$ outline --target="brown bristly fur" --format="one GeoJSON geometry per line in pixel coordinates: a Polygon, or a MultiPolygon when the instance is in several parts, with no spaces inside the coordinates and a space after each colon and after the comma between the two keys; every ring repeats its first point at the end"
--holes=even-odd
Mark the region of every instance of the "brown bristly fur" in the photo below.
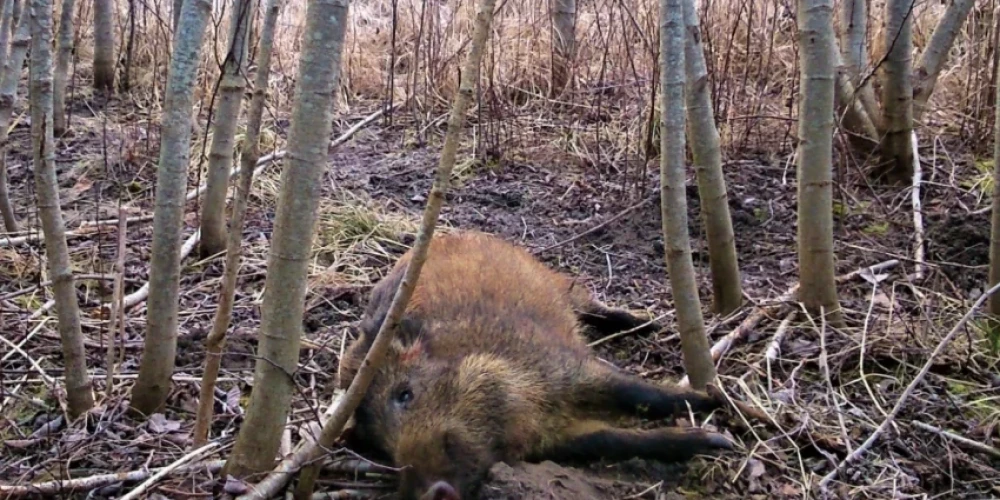
{"type": "MultiPolygon", "coordinates": [[[[719,403],[705,394],[646,382],[600,362],[587,347],[580,331],[587,326],[604,333],[634,328],[646,322],[625,311],[613,309],[593,299],[585,287],[546,267],[524,250],[495,237],[474,231],[438,236],[431,243],[429,256],[388,355],[356,413],[351,445],[360,444],[402,468],[401,492],[406,499],[428,490],[427,498],[452,498],[436,489],[442,482],[468,498],[476,492],[491,465],[499,461],[537,460],[588,461],[637,457],[668,461],[686,459],[694,454],[730,445],[721,436],[697,430],[662,429],[647,431],[620,429],[612,424],[619,419],[633,417],[666,418],[690,406],[695,410],[711,410],[719,403]]],[[[408,252],[374,290],[362,324],[360,338],[351,345],[341,362],[340,386],[348,387],[380,326],[411,256],[408,252]]]]}

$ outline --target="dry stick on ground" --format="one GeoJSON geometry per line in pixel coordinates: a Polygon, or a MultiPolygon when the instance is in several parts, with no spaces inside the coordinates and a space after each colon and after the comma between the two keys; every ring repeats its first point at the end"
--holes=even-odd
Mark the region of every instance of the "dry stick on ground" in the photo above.
{"type": "Polygon", "coordinates": [[[66,385],[69,419],[73,419],[93,407],[94,399],[86,364],[86,354],[80,320],[80,314],[61,209],[56,171],[52,116],[53,109],[51,44],[53,7],[51,0],[30,0],[29,16],[32,37],[30,76],[31,126],[34,170],[38,211],[42,224],[49,275],[53,282],[54,299],[57,304],[57,320],[66,372],[66,385]]]}
{"type": "MultiPolygon", "coordinates": [[[[415,287],[427,255],[444,199],[450,184],[466,113],[470,105],[476,85],[479,80],[482,56],[488,39],[494,13],[495,0],[482,0],[476,19],[470,50],[462,72],[459,88],[455,97],[437,170],[422,218],[419,232],[413,248],[413,255],[382,324],[358,372],[352,381],[342,401],[324,425],[319,445],[307,448],[306,462],[311,461],[331,445],[340,435],[349,418],[362,399],[383,359],[390,342],[394,335],[415,287]]],[[[318,473],[318,466],[309,466],[301,472],[295,495],[297,500],[305,500],[311,496],[318,473]]]]}
{"type": "MultiPolygon", "coordinates": [[[[792,287],[775,302],[767,306],[760,306],[744,319],[734,330],[717,341],[711,348],[713,360],[717,361],[738,341],[747,335],[766,317],[786,314],[799,291],[799,283],[792,287]]],[[[851,280],[868,272],[873,274],[893,267],[899,264],[899,260],[893,259],[878,264],[858,269],[836,278],[834,283],[840,283],[851,280]]],[[[689,381],[686,375],[679,383],[683,387],[688,386],[689,381]]]]}
{"type": "Polygon", "coordinates": [[[772,364],[780,354],[781,350],[781,345],[790,328],[791,323],[799,312],[796,310],[792,310],[786,316],[779,325],[765,353],[763,361],[766,365],[766,370],[768,382],[768,390],[773,392],[772,372],[771,368],[772,364]]]}
{"type": "MultiPolygon", "coordinates": [[[[165,469],[163,468],[97,475],[88,477],[50,481],[26,485],[0,485],[0,496],[8,498],[35,496],[51,496],[76,492],[89,491],[116,483],[127,482],[143,481],[165,469]]],[[[208,461],[173,468],[171,472],[177,473],[199,471],[206,471],[210,473],[216,473],[225,465],[223,460],[208,461]]]]}
{"type": "Polygon", "coordinates": [[[264,25],[262,29],[257,73],[255,77],[253,96],[247,113],[246,140],[247,147],[241,159],[242,170],[232,211],[231,226],[229,230],[223,279],[219,294],[219,303],[216,309],[212,330],[206,340],[206,357],[200,392],[195,428],[193,434],[193,446],[199,446],[206,442],[214,408],[214,393],[227,331],[230,325],[241,255],[242,232],[255,168],[260,155],[259,137],[269,77],[275,27],[283,0],[268,0],[265,12],[264,25]]]}
{"type": "Polygon", "coordinates": [[[210,453],[220,446],[220,442],[211,442],[189,453],[167,466],[161,469],[127,494],[120,497],[119,500],[134,500],[144,493],[157,481],[187,463],[200,458],[210,453]]]}
{"type": "Polygon", "coordinates": [[[849,464],[861,457],[893,422],[897,415],[916,388],[922,381],[930,369],[937,357],[958,334],[979,308],[986,300],[1000,289],[1000,284],[996,284],[978,299],[968,311],[952,329],[939,343],[918,373],[906,388],[892,409],[880,425],[867,439],[845,458],[828,474],[820,481],[819,486],[825,489],[829,483],[849,464]]]}
{"type": "Polygon", "coordinates": [[[937,434],[942,437],[953,441],[970,449],[990,455],[996,458],[1000,458],[1000,450],[992,446],[979,442],[929,424],[918,421],[913,421],[909,423],[924,430],[937,434]]]}
{"type": "MultiPolygon", "coordinates": [[[[288,480],[292,472],[313,461],[339,437],[350,416],[367,390],[391,340],[408,302],[427,256],[427,252],[450,181],[466,111],[471,101],[475,84],[479,78],[481,57],[488,37],[494,11],[494,0],[484,0],[477,15],[470,53],[463,70],[460,86],[451,111],[447,133],[435,177],[422,218],[420,230],[414,246],[412,259],[397,290],[385,319],[369,350],[361,367],[344,396],[324,424],[318,445],[310,444],[301,447],[290,457],[281,462],[276,470],[255,487],[254,491],[239,498],[246,500],[268,498],[276,493],[288,480]]],[[[300,478],[297,494],[299,498],[310,496],[317,473],[315,466],[304,470],[300,478]]]]}

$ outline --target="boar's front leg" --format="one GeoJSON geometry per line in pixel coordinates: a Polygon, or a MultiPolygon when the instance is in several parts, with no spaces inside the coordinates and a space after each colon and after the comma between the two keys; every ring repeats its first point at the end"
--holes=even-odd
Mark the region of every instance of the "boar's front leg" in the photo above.
{"type": "Polygon", "coordinates": [[[722,435],[705,431],[697,428],[665,428],[649,430],[640,430],[615,428],[598,421],[586,421],[575,424],[557,441],[530,457],[530,461],[542,461],[590,463],[602,460],[615,461],[623,461],[636,458],[669,462],[685,461],[699,454],[705,454],[715,450],[733,449],[732,443],[722,435]]]}

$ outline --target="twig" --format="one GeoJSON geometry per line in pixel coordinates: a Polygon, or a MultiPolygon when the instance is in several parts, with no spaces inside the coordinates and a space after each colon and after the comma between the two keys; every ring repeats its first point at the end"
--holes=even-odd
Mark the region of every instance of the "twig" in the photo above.
{"type": "Polygon", "coordinates": [[[915,259],[916,263],[914,277],[915,280],[922,280],[924,276],[925,258],[924,235],[924,230],[922,216],[922,208],[920,194],[920,188],[922,180],[922,172],[918,149],[917,138],[916,132],[912,130],[912,146],[913,162],[912,201],[915,245],[915,259]]]}
{"type": "MultiPolygon", "coordinates": [[[[26,485],[6,485],[0,484],[0,494],[7,498],[42,495],[49,496],[76,491],[86,491],[121,482],[129,482],[142,481],[168,467],[157,469],[132,471],[119,473],[98,475],[87,477],[64,480],[56,480],[26,485]]],[[[197,469],[207,469],[210,473],[215,473],[222,469],[225,463],[224,459],[192,464],[179,467],[173,467],[170,472],[185,472],[197,469]]]]}
{"type": "Polygon", "coordinates": [[[796,310],[792,310],[787,315],[780,323],[771,342],[765,352],[764,362],[765,362],[768,381],[768,390],[773,392],[772,372],[771,365],[777,358],[780,354],[781,348],[781,344],[790,329],[791,323],[799,312],[796,310]]]}
{"type": "MultiPolygon", "coordinates": [[[[150,293],[148,280],[140,289],[126,296],[123,301],[123,307],[126,309],[133,307],[146,299],[150,293]]],[[[180,256],[180,260],[185,259],[193,250],[200,239],[200,230],[198,230],[187,239],[182,246],[180,256]]]]}
{"type": "Polygon", "coordinates": [[[937,346],[916,376],[906,388],[890,412],[876,430],[857,448],[840,462],[835,469],[820,480],[819,486],[823,489],[850,463],[857,459],[868,450],[892,422],[914,390],[922,381],[930,369],[935,359],[958,334],[983,303],[987,299],[1000,289],[1000,282],[981,295],[968,311],[937,346]]]}
{"type": "Polygon", "coordinates": [[[537,250],[533,253],[538,254],[546,252],[573,242],[601,229],[653,201],[654,197],[649,197],[629,207],[601,223],[585,231],[560,242],[554,244],[537,250]]]}
{"type": "Polygon", "coordinates": [[[937,434],[942,437],[956,442],[974,450],[985,453],[1000,459],[1000,449],[988,445],[965,437],[929,424],[918,421],[912,421],[911,424],[915,426],[933,433],[937,434]]]}
{"type": "Polygon", "coordinates": [[[609,341],[641,330],[659,322],[666,318],[667,316],[672,314],[672,310],[671,312],[665,313],[633,328],[615,333],[589,343],[588,346],[592,348],[609,341]]]}
{"type": "Polygon", "coordinates": [[[119,498],[119,500],[133,500],[141,495],[152,486],[155,482],[176,470],[186,463],[203,456],[220,446],[220,442],[212,442],[201,447],[187,454],[178,460],[167,466],[161,469],[127,494],[119,498]]]}
{"type": "MultiPolygon", "coordinates": [[[[108,380],[107,393],[111,394],[113,385],[113,377],[117,369],[115,362],[115,343],[117,338],[121,338],[124,345],[124,293],[123,289],[124,283],[126,245],[127,219],[124,215],[124,211],[120,210],[119,223],[117,257],[115,272],[116,277],[113,288],[109,319],[110,323],[107,328],[108,336],[108,341],[106,359],[106,372],[112,376],[108,380]],[[116,334],[119,327],[122,332],[120,336],[116,334]]],[[[122,354],[126,349],[122,345],[122,354]]]]}
{"type": "MultiPolygon", "coordinates": [[[[799,287],[798,283],[793,286],[772,305],[758,307],[731,332],[720,339],[710,348],[713,360],[717,362],[733,345],[751,332],[765,317],[784,314],[791,308],[790,303],[795,300],[799,287]]],[[[837,283],[848,281],[868,272],[873,273],[890,268],[898,265],[899,261],[895,259],[862,268],[835,278],[837,283]]],[[[688,387],[690,382],[686,374],[678,384],[682,387],[688,387]]]]}

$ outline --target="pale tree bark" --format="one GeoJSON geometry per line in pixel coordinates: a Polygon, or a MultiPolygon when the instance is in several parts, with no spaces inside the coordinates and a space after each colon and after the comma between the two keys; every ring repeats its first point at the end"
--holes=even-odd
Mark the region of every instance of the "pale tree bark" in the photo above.
{"type": "Polygon", "coordinates": [[[175,41],[164,100],[160,152],[157,175],[147,314],[147,330],[138,377],[132,391],[132,409],[146,415],[159,411],[165,403],[170,387],[176,352],[176,332],[178,317],[178,296],[180,265],[180,251],[190,149],[191,128],[195,86],[202,45],[212,6],[211,0],[187,0],[184,5],[175,41]]]}
{"type": "MultiPolygon", "coordinates": [[[[835,49],[833,51],[834,63],[837,70],[835,88],[835,96],[836,110],[838,119],[842,118],[844,126],[850,134],[849,137],[854,148],[866,155],[875,151],[878,147],[880,134],[872,116],[879,116],[869,113],[865,106],[863,96],[858,93],[847,68],[842,63],[842,54],[835,49]]],[[[869,86],[864,87],[870,91],[869,86]]]]}
{"type": "Polygon", "coordinates": [[[553,7],[551,17],[553,29],[553,44],[551,90],[553,97],[561,94],[566,88],[569,83],[576,49],[576,0],[552,0],[553,7]]]}
{"type": "Polygon", "coordinates": [[[341,59],[349,12],[349,0],[309,0],[307,10],[292,119],[269,255],[264,295],[262,300],[258,355],[254,377],[255,383],[244,422],[226,466],[226,473],[239,477],[269,469],[273,466],[294,389],[291,374],[295,372],[298,361],[308,264],[311,253],[317,209],[321,193],[322,175],[326,169],[335,100],[341,77],[341,59]]]}
{"type": "MultiPolygon", "coordinates": [[[[661,155],[660,161],[661,203],[661,218],[665,252],[665,259],[674,300],[685,367],[692,387],[702,391],[717,376],[705,330],[696,276],[691,253],[687,211],[685,163],[685,89],[686,83],[685,58],[691,53],[685,54],[685,20],[695,8],[690,0],[660,0],[661,155]]],[[[687,22],[687,28],[690,35],[691,23],[687,22]]],[[[686,73],[694,74],[689,65],[686,73]]],[[[698,135],[692,128],[692,136],[698,135]]]]}
{"type": "Polygon", "coordinates": [[[115,42],[114,31],[114,0],[94,0],[94,52],[93,56],[94,86],[96,90],[108,93],[112,92],[114,87],[115,73],[114,46],[115,42]]]}
{"type": "MultiPolygon", "coordinates": [[[[843,0],[840,5],[840,49],[839,54],[842,60],[838,65],[843,71],[852,89],[850,97],[854,97],[854,89],[861,83],[862,71],[867,67],[869,51],[867,41],[868,8],[866,0],[843,0]]],[[[854,99],[861,102],[868,119],[873,122],[879,111],[871,85],[866,85],[859,90],[860,94],[854,99]]],[[[858,116],[857,120],[862,121],[865,119],[858,116]]],[[[847,101],[841,107],[847,107],[847,101]]],[[[873,140],[878,135],[872,135],[873,140]]]]}
{"type": "Polygon", "coordinates": [[[206,257],[222,252],[226,247],[226,200],[233,159],[235,136],[243,96],[248,28],[252,19],[252,0],[237,0],[232,9],[229,46],[223,65],[218,106],[216,110],[207,172],[206,189],[202,199],[200,255],[206,257]]]}
{"type": "Polygon", "coordinates": [[[86,365],[86,354],[80,319],[80,314],[59,199],[56,171],[52,116],[53,111],[52,52],[51,48],[53,8],[51,0],[30,0],[29,8],[31,29],[32,55],[29,71],[32,147],[38,211],[44,235],[49,277],[52,282],[58,326],[64,363],[68,413],[70,418],[75,418],[90,409],[95,401],[86,365]]]}
{"type": "MultiPolygon", "coordinates": [[[[996,104],[995,109],[994,142],[994,186],[992,194],[991,235],[989,281],[990,285],[988,289],[1000,282],[1000,64],[996,64],[996,104]]],[[[1000,317],[1000,294],[994,294],[989,299],[989,308],[992,315],[1000,317]]]]}
{"type": "Polygon", "coordinates": [[[690,132],[691,147],[697,178],[702,217],[706,230],[713,290],[714,310],[721,314],[727,314],[738,308],[743,302],[741,279],[726,186],[722,168],[722,159],[719,134],[715,123],[711,101],[711,91],[701,38],[699,17],[693,0],[682,0],[683,22],[686,28],[685,56],[681,62],[686,73],[686,91],[687,121],[690,132]]]}
{"type": "Polygon", "coordinates": [[[281,8],[281,0],[268,0],[262,29],[260,35],[258,65],[254,83],[253,95],[248,109],[245,148],[241,155],[241,166],[239,182],[233,209],[222,284],[212,329],[206,341],[206,364],[201,386],[197,418],[193,438],[195,448],[206,442],[214,408],[214,389],[220,367],[222,350],[225,344],[226,334],[230,324],[241,254],[242,231],[255,168],[260,155],[259,135],[266,98],[276,22],[281,8]]]}
{"type": "Polygon", "coordinates": [[[54,134],[61,135],[66,131],[68,126],[65,101],[71,61],[73,56],[73,45],[75,0],[63,0],[58,30],[56,58],[54,75],[53,102],[54,111],[53,120],[54,134]]]}
{"type": "Polygon", "coordinates": [[[335,442],[363,397],[383,359],[417,283],[429,249],[445,197],[449,188],[467,112],[473,100],[474,92],[480,79],[482,57],[488,40],[494,16],[495,0],[482,0],[476,15],[470,49],[461,72],[460,85],[453,102],[444,143],[432,186],[428,196],[411,259],[403,278],[395,293],[386,316],[358,372],[339,403],[323,426],[318,446],[313,448],[305,463],[312,464],[301,473],[295,495],[296,500],[305,500],[311,498],[314,484],[320,470],[314,459],[335,442]]]}
{"type": "MultiPolygon", "coordinates": [[[[15,5],[20,3],[16,0],[0,0],[0,71],[6,66],[6,64],[10,50],[9,44],[13,27],[15,5]]],[[[20,10],[19,5],[16,9],[20,10]]]]}
{"type": "Polygon", "coordinates": [[[801,75],[798,129],[799,143],[797,158],[798,192],[798,247],[800,282],[799,298],[812,315],[825,314],[830,324],[841,325],[843,321],[835,282],[833,240],[832,187],[832,145],[835,83],[834,52],[834,36],[832,24],[832,0],[800,0],[797,9],[801,75]]]}
{"type": "Polygon", "coordinates": [[[10,45],[10,50],[0,77],[0,214],[3,218],[5,227],[8,232],[16,232],[18,228],[17,219],[9,193],[9,185],[6,160],[9,143],[8,132],[18,85],[30,42],[30,27],[27,15],[23,15],[21,11],[23,5],[21,0],[13,0],[11,22],[13,36],[10,45]]]}
{"type": "Polygon", "coordinates": [[[886,28],[884,32],[884,46],[888,52],[880,71],[882,83],[881,99],[882,109],[882,128],[885,132],[882,142],[883,165],[879,168],[879,176],[884,176],[887,181],[897,183],[910,181],[913,174],[912,132],[913,128],[913,88],[911,75],[912,67],[912,34],[913,0],[888,0],[886,6],[886,28]]]}
{"type": "Polygon", "coordinates": [[[932,34],[932,36],[913,71],[913,119],[919,121],[926,109],[926,105],[933,92],[938,78],[956,39],[976,0],[953,0],[940,19],[932,34]]]}

